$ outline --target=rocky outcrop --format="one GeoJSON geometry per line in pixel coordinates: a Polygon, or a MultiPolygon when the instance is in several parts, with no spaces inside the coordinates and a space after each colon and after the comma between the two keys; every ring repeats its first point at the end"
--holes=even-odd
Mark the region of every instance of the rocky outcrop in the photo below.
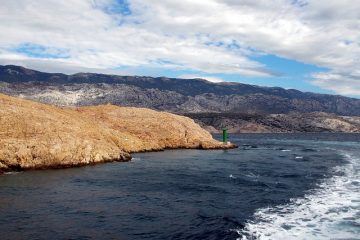
{"type": "Polygon", "coordinates": [[[332,114],[319,112],[307,113],[298,113],[294,112],[287,114],[254,114],[232,113],[197,113],[188,114],[186,115],[192,118],[204,128],[213,133],[218,133],[223,128],[227,128],[230,133],[279,133],[314,132],[329,132],[360,133],[360,117],[339,116],[332,114]]]}
{"type": "Polygon", "coordinates": [[[120,107],[109,105],[103,105],[94,107],[74,108],[61,108],[7,96],[0,94],[0,169],[3,171],[39,168],[58,168],[76,166],[112,161],[126,161],[130,159],[133,152],[161,150],[171,148],[189,148],[212,149],[231,148],[235,145],[225,145],[213,139],[211,135],[189,118],[142,108],[120,107]]]}

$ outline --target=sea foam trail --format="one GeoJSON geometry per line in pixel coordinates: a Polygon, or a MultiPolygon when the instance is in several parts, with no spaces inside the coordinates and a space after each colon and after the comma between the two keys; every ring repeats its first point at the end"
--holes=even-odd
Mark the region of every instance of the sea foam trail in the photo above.
{"type": "Polygon", "coordinates": [[[260,209],[255,214],[255,220],[246,224],[244,229],[236,231],[242,236],[238,240],[264,239],[360,239],[360,157],[346,153],[341,154],[349,161],[345,165],[339,166],[333,169],[334,176],[325,180],[319,184],[319,188],[299,199],[292,199],[289,204],[277,206],[278,207],[260,209]]]}

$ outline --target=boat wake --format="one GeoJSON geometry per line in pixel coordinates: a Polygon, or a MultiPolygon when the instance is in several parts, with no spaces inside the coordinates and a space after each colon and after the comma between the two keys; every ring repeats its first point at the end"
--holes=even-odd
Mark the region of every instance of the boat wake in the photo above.
{"type": "Polygon", "coordinates": [[[334,168],[332,173],[333,177],[327,179],[320,183],[318,188],[313,190],[302,198],[296,199],[292,199],[289,204],[281,205],[270,208],[265,208],[257,210],[254,216],[254,220],[246,223],[244,228],[240,230],[236,230],[240,236],[237,240],[266,239],[360,239],[360,162],[360,157],[346,152],[341,153],[347,160],[346,164],[334,168]]]}

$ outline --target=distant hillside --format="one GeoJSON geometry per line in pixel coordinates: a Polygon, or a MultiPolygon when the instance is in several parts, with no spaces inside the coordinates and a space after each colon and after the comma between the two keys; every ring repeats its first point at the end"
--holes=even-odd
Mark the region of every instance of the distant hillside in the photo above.
{"type": "Polygon", "coordinates": [[[340,132],[349,133],[360,133],[360,117],[338,116],[334,114],[316,112],[311,113],[299,113],[277,114],[253,114],[231,113],[189,113],[185,115],[192,118],[204,128],[213,133],[219,133],[223,128],[227,128],[230,133],[279,133],[314,132],[331,132],[336,133],[340,132]]]}
{"type": "Polygon", "coordinates": [[[157,78],[134,76],[122,76],[87,73],[81,73],[70,75],[55,73],[45,73],[17,66],[7,65],[9,66],[0,66],[0,92],[61,106],[73,106],[95,105],[109,103],[117,105],[143,107],[179,113],[233,112],[256,114],[277,114],[293,112],[324,112],[350,116],[360,116],[360,99],[351,98],[335,95],[318,94],[298,91],[293,89],[288,90],[276,87],[262,87],[238,83],[214,83],[200,79],[181,79],[161,77],[157,78]]]}

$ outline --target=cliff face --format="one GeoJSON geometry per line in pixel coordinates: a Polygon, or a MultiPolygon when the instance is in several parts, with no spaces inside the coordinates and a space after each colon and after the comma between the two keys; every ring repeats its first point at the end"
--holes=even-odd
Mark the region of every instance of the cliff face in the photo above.
{"type": "Polygon", "coordinates": [[[125,161],[131,158],[129,153],[134,152],[157,150],[168,148],[201,148],[205,149],[234,147],[232,145],[226,146],[212,138],[210,134],[189,118],[167,113],[162,113],[147,109],[141,109],[104,105],[95,107],[77,108],[61,108],[11,97],[0,94],[0,169],[4,171],[37,168],[49,168],[66,167],[111,161],[125,161]]]}
{"type": "Polygon", "coordinates": [[[333,114],[318,112],[314,112],[312,113],[300,113],[278,114],[252,114],[230,113],[221,113],[187,114],[208,131],[216,133],[223,128],[227,128],[232,133],[279,133],[314,132],[333,132],[356,133],[360,133],[360,117],[338,116],[333,114]]]}

